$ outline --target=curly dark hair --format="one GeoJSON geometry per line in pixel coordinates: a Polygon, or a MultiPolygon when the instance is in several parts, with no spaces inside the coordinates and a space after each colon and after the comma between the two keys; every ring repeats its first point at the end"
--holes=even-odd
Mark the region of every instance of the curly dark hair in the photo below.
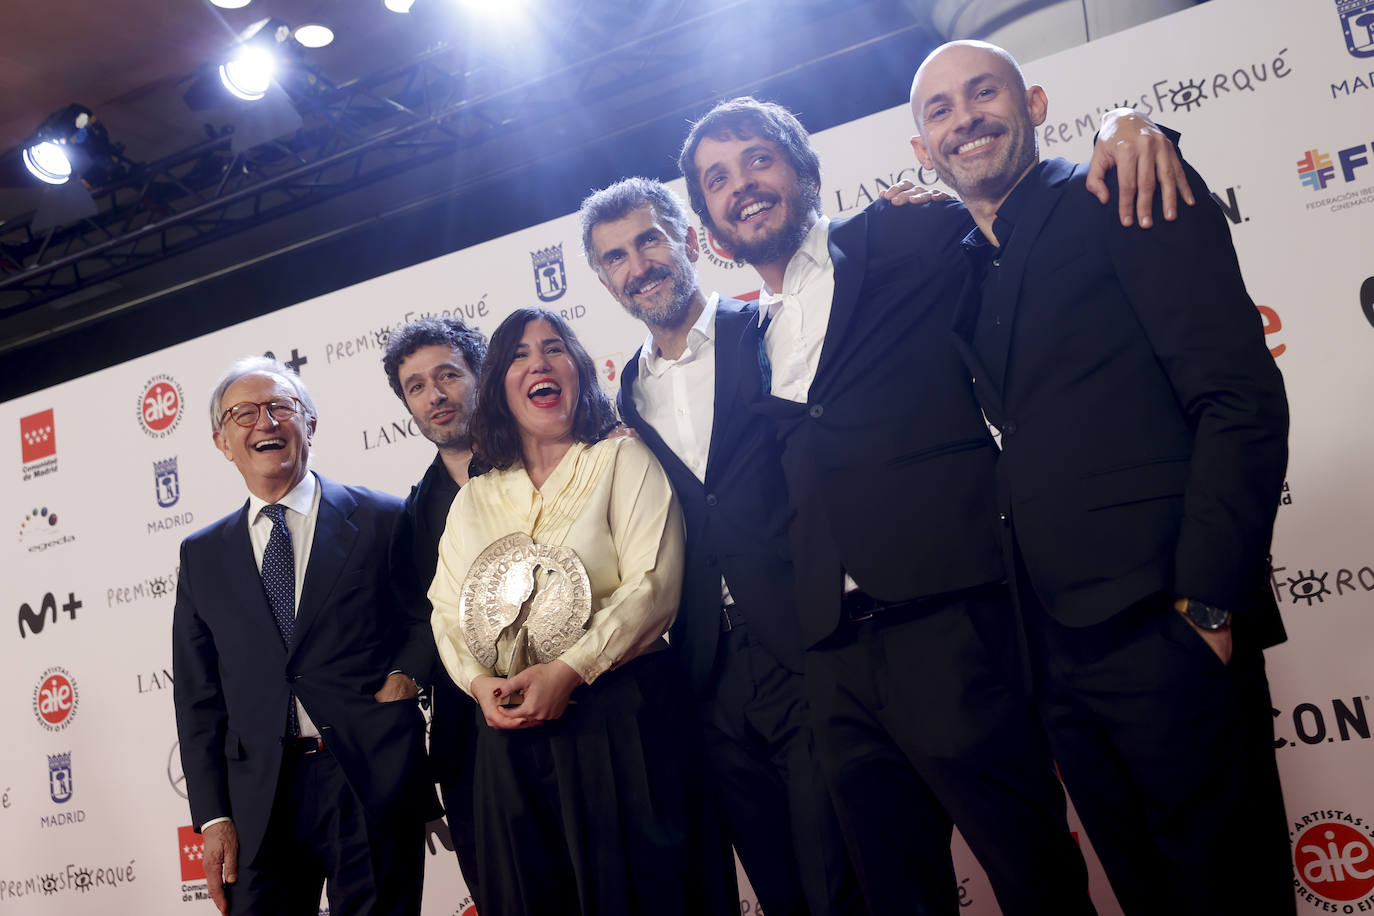
{"type": "Polygon", "coordinates": [[[399,376],[400,363],[423,346],[438,345],[460,350],[468,367],[474,375],[480,373],[487,351],[487,339],[478,331],[468,326],[461,318],[454,317],[424,318],[407,324],[388,335],[382,362],[384,370],[393,391],[404,404],[405,398],[399,376]]]}
{"type": "Polygon", "coordinates": [[[809,134],[790,111],[777,103],[760,101],[748,95],[719,103],[692,125],[679,156],[678,164],[686,183],[691,208],[711,230],[715,228],[707,207],[694,157],[700,144],[705,137],[721,140],[762,138],[777,144],[798,176],[803,189],[803,201],[819,213],[821,180],[819,157],[810,143],[809,134]]]}
{"type": "Polygon", "coordinates": [[[578,373],[579,393],[573,416],[572,434],[575,440],[588,445],[598,441],[618,423],[613,407],[600,386],[593,361],[567,322],[555,313],[540,308],[520,308],[509,315],[492,334],[479,381],[477,403],[470,424],[476,463],[483,468],[508,469],[522,460],[520,432],[506,399],[505,376],[514,359],[528,323],[542,319],[548,322],[563,341],[578,373]]]}

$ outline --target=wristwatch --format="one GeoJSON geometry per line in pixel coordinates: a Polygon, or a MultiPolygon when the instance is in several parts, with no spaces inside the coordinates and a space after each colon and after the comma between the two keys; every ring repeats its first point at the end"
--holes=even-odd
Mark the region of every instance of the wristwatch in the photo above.
{"type": "Polygon", "coordinates": [[[1232,612],[1191,599],[1186,599],[1184,613],[1191,622],[1203,630],[1216,631],[1229,626],[1232,618],[1232,612]]]}

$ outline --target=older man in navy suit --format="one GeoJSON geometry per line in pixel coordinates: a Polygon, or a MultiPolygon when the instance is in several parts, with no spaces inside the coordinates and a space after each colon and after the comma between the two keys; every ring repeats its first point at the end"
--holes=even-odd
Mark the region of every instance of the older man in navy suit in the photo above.
{"type": "Polygon", "coordinates": [[[210,401],[214,443],[242,474],[250,496],[245,506],[183,541],[173,629],[175,709],[192,816],[204,839],[204,862],[210,894],[222,913],[315,914],[326,876],[332,914],[412,914],[418,911],[423,875],[423,824],[438,812],[432,786],[425,779],[423,729],[412,673],[428,673],[432,649],[427,620],[406,614],[393,596],[387,551],[403,505],[393,496],[335,483],[309,471],[309,453],[318,415],[301,379],[273,359],[247,358],[225,372],[210,401]]]}

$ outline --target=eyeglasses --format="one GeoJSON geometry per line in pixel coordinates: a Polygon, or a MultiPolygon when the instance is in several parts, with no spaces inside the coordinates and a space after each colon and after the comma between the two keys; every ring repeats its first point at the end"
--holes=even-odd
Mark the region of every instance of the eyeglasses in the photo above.
{"type": "Polygon", "coordinates": [[[220,418],[220,425],[223,426],[226,420],[232,419],[240,427],[251,428],[258,422],[261,408],[266,408],[269,416],[275,421],[281,423],[288,421],[298,413],[305,413],[304,404],[297,398],[290,396],[283,396],[264,402],[242,402],[234,405],[224,411],[220,418]]]}

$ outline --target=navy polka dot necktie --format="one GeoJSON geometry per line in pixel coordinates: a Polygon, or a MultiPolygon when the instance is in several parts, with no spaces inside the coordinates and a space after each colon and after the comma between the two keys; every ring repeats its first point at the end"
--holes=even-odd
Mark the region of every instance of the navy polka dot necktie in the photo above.
{"type": "MultiPolygon", "coordinates": [[[[263,555],[261,573],[265,591],[284,645],[289,650],[292,644],[295,613],[295,581],[294,552],[290,533],[285,523],[285,507],[278,504],[263,506],[260,513],[272,521],[272,530],[263,555]]],[[[288,737],[296,737],[300,731],[293,694],[288,705],[288,737]]]]}

